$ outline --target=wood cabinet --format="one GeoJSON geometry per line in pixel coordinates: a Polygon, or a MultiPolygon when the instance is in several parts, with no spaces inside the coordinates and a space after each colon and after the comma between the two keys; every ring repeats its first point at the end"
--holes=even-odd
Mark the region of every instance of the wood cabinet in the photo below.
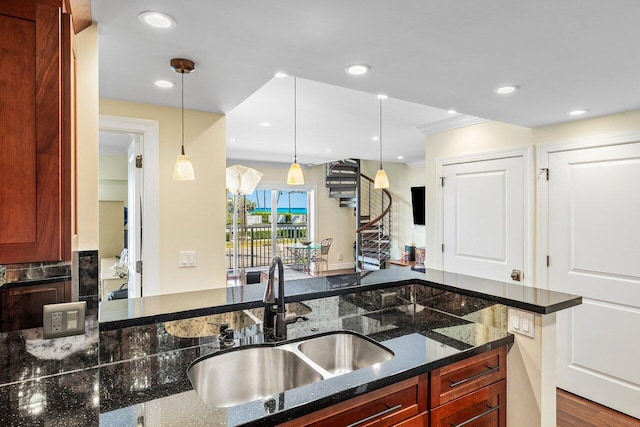
{"type": "Polygon", "coordinates": [[[430,373],[429,425],[433,427],[460,427],[464,426],[485,427],[506,427],[506,347],[501,347],[437,369],[430,373]]]}
{"type": "Polygon", "coordinates": [[[346,426],[371,427],[375,426],[422,427],[426,426],[437,427],[506,427],[506,346],[504,346],[445,366],[424,374],[326,408],[282,424],[283,427],[315,426],[346,426]]]}
{"type": "Polygon", "coordinates": [[[43,321],[42,309],[43,305],[65,302],[71,301],[71,281],[64,281],[42,284],[36,284],[2,289],[1,301],[2,321],[1,331],[8,331],[39,327],[42,327],[42,319],[43,321]]]}
{"type": "Polygon", "coordinates": [[[426,408],[427,374],[411,378],[315,412],[280,425],[288,427],[315,426],[313,427],[329,426],[333,427],[337,426],[380,427],[401,425],[405,426],[424,425],[419,423],[426,419],[425,414],[426,408]]]}
{"type": "Polygon", "coordinates": [[[0,51],[3,57],[0,66],[0,155],[0,264],[46,261],[71,260],[71,139],[75,137],[72,129],[73,101],[72,61],[72,26],[69,14],[65,13],[62,2],[28,0],[14,1],[0,0],[0,51]]]}

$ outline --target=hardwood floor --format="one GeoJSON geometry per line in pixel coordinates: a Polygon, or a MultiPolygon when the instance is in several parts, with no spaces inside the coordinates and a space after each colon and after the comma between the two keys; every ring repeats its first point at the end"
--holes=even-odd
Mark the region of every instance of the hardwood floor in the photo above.
{"type": "Polygon", "coordinates": [[[636,427],[640,426],[640,420],[631,417],[608,408],[560,389],[557,389],[557,427],[636,427]]]}

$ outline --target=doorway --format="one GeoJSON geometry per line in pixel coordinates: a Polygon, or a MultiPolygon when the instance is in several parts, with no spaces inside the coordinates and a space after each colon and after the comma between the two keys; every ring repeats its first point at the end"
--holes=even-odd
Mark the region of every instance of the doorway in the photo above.
{"type": "Polygon", "coordinates": [[[436,192],[438,204],[436,223],[440,236],[441,252],[435,256],[439,266],[443,270],[501,281],[512,281],[529,286],[532,282],[532,266],[530,246],[531,238],[531,206],[532,184],[531,147],[477,155],[437,160],[437,170],[440,178],[436,192]],[[511,276],[515,271],[520,277],[511,276]]]}
{"type": "Polygon", "coordinates": [[[552,290],[581,295],[583,299],[580,306],[557,313],[557,363],[558,387],[635,417],[639,417],[640,371],[637,366],[637,356],[640,352],[640,342],[637,338],[640,324],[640,224],[637,219],[640,201],[640,132],[623,135],[611,135],[569,144],[541,147],[537,164],[548,173],[549,179],[539,179],[539,246],[538,259],[548,258],[547,264],[540,263],[539,282],[552,290]]]}
{"type": "MultiPolygon", "coordinates": [[[[158,294],[159,256],[158,185],[159,153],[158,124],[156,121],[101,115],[99,124],[100,136],[100,149],[106,158],[101,158],[101,164],[113,164],[117,172],[112,180],[100,172],[100,200],[106,204],[117,204],[111,210],[117,213],[122,205],[124,225],[124,212],[126,212],[126,229],[122,230],[122,240],[120,230],[115,231],[117,243],[126,248],[126,260],[120,259],[119,273],[126,273],[129,298],[158,294]],[[113,145],[110,149],[104,141],[111,140],[113,145]],[[118,188],[116,195],[108,191],[114,188],[118,188]],[[126,240],[123,234],[126,230],[126,240]]],[[[114,246],[106,254],[99,253],[99,257],[114,256],[114,246]]],[[[100,236],[106,235],[101,217],[100,222],[100,236]]]]}

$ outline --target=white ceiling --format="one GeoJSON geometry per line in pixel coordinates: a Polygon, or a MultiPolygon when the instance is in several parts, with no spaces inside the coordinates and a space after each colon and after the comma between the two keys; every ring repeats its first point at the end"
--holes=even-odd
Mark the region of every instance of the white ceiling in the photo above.
{"type": "Polygon", "coordinates": [[[424,139],[416,130],[443,120],[443,109],[453,108],[468,115],[533,127],[573,120],[566,112],[585,107],[595,116],[640,108],[640,61],[635,40],[640,39],[640,2],[636,0],[541,0],[528,2],[509,0],[462,1],[408,0],[397,2],[386,0],[263,1],[179,0],[92,0],[93,18],[100,24],[100,90],[103,97],[174,106],[180,106],[179,86],[163,91],[152,84],[157,79],[180,80],[167,64],[172,57],[186,57],[196,62],[196,72],[185,78],[185,104],[187,108],[228,114],[228,136],[239,140],[240,149],[228,142],[229,157],[264,159],[268,154],[288,163],[293,145],[291,79],[271,80],[277,70],[300,77],[298,94],[300,163],[314,163],[341,157],[376,158],[377,147],[362,152],[377,131],[377,92],[391,96],[385,103],[385,160],[403,154],[409,163],[424,156],[424,139]],[[177,26],[169,31],[147,28],[136,17],[143,10],[159,10],[176,18],[177,26]],[[354,77],[343,72],[346,65],[363,62],[373,67],[366,76],[354,77]],[[522,89],[505,98],[493,94],[494,87],[514,83],[522,89]],[[272,121],[272,129],[255,129],[255,119],[272,121]],[[344,92],[330,85],[351,89],[344,92]]]}

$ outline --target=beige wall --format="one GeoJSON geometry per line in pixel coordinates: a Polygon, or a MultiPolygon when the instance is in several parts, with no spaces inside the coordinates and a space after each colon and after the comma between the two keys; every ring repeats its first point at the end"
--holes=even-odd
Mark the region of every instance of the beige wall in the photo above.
{"type": "Polygon", "coordinates": [[[126,156],[118,155],[111,155],[99,154],[99,192],[98,196],[100,201],[123,201],[125,206],[127,206],[128,198],[128,162],[126,156]]]}
{"type": "Polygon", "coordinates": [[[72,250],[96,250],[98,246],[98,100],[98,25],[95,23],[75,36],[77,53],[76,70],[76,100],[77,104],[76,115],[76,130],[77,134],[76,161],[77,173],[76,178],[77,192],[76,208],[77,236],[73,238],[72,250]]]}
{"type": "MultiPolygon", "coordinates": [[[[426,186],[425,166],[411,167],[403,163],[385,162],[383,167],[389,179],[390,186],[388,190],[392,196],[392,238],[391,259],[400,259],[406,244],[413,242],[418,247],[425,247],[425,226],[413,226],[411,194],[410,187],[415,186],[426,186]]],[[[361,169],[364,174],[373,179],[379,167],[379,162],[363,160],[361,164],[361,169]]]]}
{"type": "Polygon", "coordinates": [[[159,207],[159,224],[160,260],[159,283],[150,285],[163,294],[206,289],[225,286],[225,190],[225,119],[222,115],[189,110],[185,110],[185,150],[193,162],[196,177],[195,181],[172,181],[173,166],[180,149],[180,110],[168,107],[106,99],[100,99],[100,114],[154,120],[159,122],[159,207]],[[197,250],[197,266],[193,268],[178,268],[179,251],[197,250]]]}
{"type": "MultiPolygon", "coordinates": [[[[437,234],[435,228],[435,217],[436,211],[435,188],[437,177],[436,160],[450,157],[494,151],[517,147],[546,145],[552,143],[559,143],[577,138],[582,138],[609,133],[620,132],[640,129],[640,109],[617,114],[569,122],[561,124],[533,129],[497,122],[488,122],[426,136],[425,168],[427,192],[426,203],[427,220],[426,235],[427,257],[426,264],[430,267],[436,267],[433,256],[428,256],[438,249],[437,234]]],[[[535,258],[535,240],[532,243],[531,252],[535,258]]],[[[535,226],[535,211],[531,211],[532,217],[535,226]]],[[[535,259],[533,266],[535,272],[535,259]]],[[[535,205],[531,208],[535,210],[535,205]]]]}
{"type": "MultiPolygon", "coordinates": [[[[328,191],[325,186],[324,177],[324,165],[318,165],[313,167],[303,167],[305,178],[305,184],[302,188],[315,191],[316,214],[315,233],[314,240],[319,241],[324,238],[333,237],[333,242],[329,254],[329,269],[354,268],[353,246],[355,239],[355,220],[352,209],[339,207],[337,199],[328,198],[328,191]],[[341,253],[343,260],[337,259],[341,253]]],[[[287,186],[286,181],[289,164],[281,163],[254,162],[250,161],[229,159],[227,166],[238,164],[254,168],[264,174],[257,188],[264,189],[272,189],[293,190],[301,188],[294,186],[287,186]]]]}

